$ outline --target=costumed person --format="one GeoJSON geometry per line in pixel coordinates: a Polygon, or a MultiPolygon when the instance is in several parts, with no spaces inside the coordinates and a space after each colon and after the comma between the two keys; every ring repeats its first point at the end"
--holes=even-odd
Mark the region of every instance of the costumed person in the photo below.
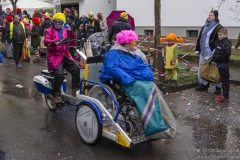
{"type": "Polygon", "coordinates": [[[63,26],[63,25],[66,21],[66,16],[62,13],[56,13],[53,17],[53,25],[49,28],[45,30],[45,37],[44,42],[45,46],[49,46],[48,47],[47,59],[48,71],[51,72],[54,78],[54,82],[53,83],[51,92],[53,101],[57,104],[61,103],[62,102],[61,98],[58,97],[59,91],[60,93],[60,88],[64,79],[64,74],[63,69],[65,69],[72,74],[72,95],[76,97],[76,91],[79,90],[80,74],[80,69],[79,67],[71,55],[68,50],[67,44],[60,44],[60,41],[69,37],[67,30],[63,26]]]}
{"type": "Polygon", "coordinates": [[[5,46],[6,56],[3,58],[12,59],[13,59],[12,48],[12,43],[7,43],[6,31],[8,27],[9,28],[10,23],[13,21],[13,17],[9,15],[8,14],[5,18],[5,23],[3,24],[3,28],[1,29],[2,31],[1,41],[4,45],[5,46]]]}
{"type": "MultiPolygon", "coordinates": [[[[21,59],[28,61],[30,60],[30,47],[29,40],[25,38],[23,46],[22,54],[21,59]]],[[[22,21],[25,26],[27,32],[29,33],[31,29],[30,26],[29,20],[28,18],[23,16],[21,21],[22,21]]]]}
{"type": "MultiPolygon", "coordinates": [[[[218,18],[219,14],[217,10],[212,9],[210,13],[209,14],[208,18],[205,23],[200,32],[197,42],[195,53],[198,54],[199,54],[199,64],[198,76],[199,84],[200,84],[196,89],[195,87],[195,91],[208,91],[208,89],[210,82],[209,82],[205,80],[200,77],[201,64],[200,63],[202,62],[206,62],[206,60],[204,60],[204,57],[211,56],[213,51],[216,47],[216,41],[218,38],[218,32],[223,26],[219,23],[219,19],[218,18]]],[[[221,90],[222,86],[221,83],[212,83],[210,84],[216,87],[214,94],[221,94],[221,90]]]]}
{"type": "Polygon", "coordinates": [[[45,55],[47,51],[46,50],[47,48],[44,44],[44,31],[48,28],[52,26],[52,21],[49,13],[47,12],[45,12],[42,17],[41,19],[40,30],[40,37],[41,35],[40,39],[41,37],[39,52],[40,50],[40,53],[44,55],[44,53],[45,55]]]}
{"type": "Polygon", "coordinates": [[[165,138],[175,138],[177,131],[177,124],[173,115],[171,111],[162,96],[162,93],[154,82],[154,76],[152,70],[151,65],[145,64],[143,58],[135,54],[136,48],[136,41],[139,39],[136,33],[130,30],[124,30],[116,35],[116,43],[120,46],[116,49],[112,49],[104,55],[104,61],[101,74],[99,78],[102,83],[108,83],[111,87],[110,79],[118,79],[123,87],[125,93],[135,102],[137,110],[141,118],[141,122],[144,130],[144,134],[154,139],[165,138]],[[147,112],[150,108],[151,112],[147,112]]]}
{"type": "Polygon", "coordinates": [[[98,20],[94,18],[94,15],[92,11],[89,11],[88,14],[88,19],[84,21],[83,25],[84,23],[84,32],[87,24],[91,24],[93,27],[93,32],[91,33],[101,32],[101,29],[100,24],[98,20]]]}
{"type": "Polygon", "coordinates": [[[33,17],[32,20],[33,24],[32,28],[30,32],[31,38],[31,45],[33,48],[33,50],[35,54],[35,60],[34,58],[33,63],[41,62],[40,61],[39,49],[40,43],[40,19],[37,17],[33,17]]]}
{"type": "Polygon", "coordinates": [[[169,33],[166,37],[167,38],[160,38],[160,42],[167,41],[168,41],[168,43],[164,52],[164,66],[166,70],[167,68],[168,74],[168,82],[166,86],[173,87],[177,86],[177,80],[178,72],[177,74],[178,64],[178,47],[176,43],[175,45],[176,40],[178,42],[182,42],[184,41],[183,38],[179,38],[178,40],[177,36],[173,33],[169,33]]]}
{"type": "Polygon", "coordinates": [[[115,42],[115,38],[117,34],[123,30],[131,30],[131,26],[128,21],[128,14],[126,12],[122,12],[120,15],[120,18],[113,23],[109,31],[109,42],[112,42],[113,39],[115,42]]]}
{"type": "MultiPolygon", "coordinates": [[[[17,14],[20,18],[21,20],[22,16],[22,13],[21,8],[16,8],[17,14]]],[[[14,13],[13,12],[13,14],[14,14],[14,13]]]]}
{"type": "Polygon", "coordinates": [[[106,19],[104,18],[101,12],[100,12],[98,13],[97,14],[97,19],[100,23],[100,25],[102,32],[106,37],[107,33],[108,28],[106,19]]]}

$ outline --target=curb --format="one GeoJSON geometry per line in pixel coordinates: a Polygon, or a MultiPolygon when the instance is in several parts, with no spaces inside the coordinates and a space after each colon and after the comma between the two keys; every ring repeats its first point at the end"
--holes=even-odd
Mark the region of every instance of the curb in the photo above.
{"type": "MultiPolygon", "coordinates": [[[[199,84],[197,81],[196,83],[192,83],[183,85],[177,86],[174,88],[168,87],[164,88],[160,88],[160,90],[161,90],[163,94],[169,93],[173,93],[188,89],[194,88],[198,86],[199,84]]],[[[229,80],[230,85],[231,84],[236,84],[234,85],[240,86],[240,81],[236,80],[229,80]]]]}
{"type": "MultiPolygon", "coordinates": [[[[195,83],[191,83],[178,86],[174,87],[175,88],[168,87],[164,88],[160,88],[160,90],[161,90],[163,94],[170,93],[178,92],[179,91],[188,89],[193,88],[198,86],[200,84],[197,82],[195,83]]],[[[239,83],[240,85],[240,82],[239,83]]]]}

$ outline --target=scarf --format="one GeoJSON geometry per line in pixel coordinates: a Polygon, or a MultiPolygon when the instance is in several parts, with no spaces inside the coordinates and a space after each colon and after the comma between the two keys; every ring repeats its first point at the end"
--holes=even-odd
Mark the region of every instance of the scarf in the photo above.
{"type": "MultiPolygon", "coordinates": [[[[62,26],[60,29],[56,29],[57,32],[60,39],[60,42],[63,38],[62,26]]],[[[62,51],[64,51],[64,47],[62,43],[61,45],[62,47],[62,51]]]]}
{"type": "MultiPolygon", "coordinates": [[[[200,46],[201,50],[205,49],[204,48],[205,43],[207,39],[207,33],[215,27],[218,23],[215,21],[213,21],[209,22],[207,20],[203,29],[200,42],[200,46]]],[[[204,52],[200,52],[202,53],[204,52]]],[[[200,54],[202,55],[204,54],[200,54]]]]}

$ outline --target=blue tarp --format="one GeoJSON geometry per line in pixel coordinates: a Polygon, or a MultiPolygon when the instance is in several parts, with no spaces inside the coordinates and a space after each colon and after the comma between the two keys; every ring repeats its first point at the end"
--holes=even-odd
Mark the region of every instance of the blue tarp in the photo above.
{"type": "Polygon", "coordinates": [[[164,121],[162,117],[161,108],[162,107],[160,103],[158,98],[160,93],[158,91],[157,87],[153,82],[149,81],[143,81],[137,80],[127,85],[123,85],[123,88],[126,94],[135,102],[136,106],[136,107],[141,118],[141,122],[143,126],[145,135],[150,135],[163,131],[167,130],[169,128],[164,121]]]}
{"type": "Polygon", "coordinates": [[[143,61],[140,56],[126,52],[119,50],[110,50],[109,52],[104,55],[104,63],[103,65],[101,74],[99,78],[102,83],[104,83],[113,78],[121,80],[122,85],[126,85],[136,80],[141,80],[154,81],[153,77],[153,73],[150,65],[148,64],[144,64],[143,61]]]}

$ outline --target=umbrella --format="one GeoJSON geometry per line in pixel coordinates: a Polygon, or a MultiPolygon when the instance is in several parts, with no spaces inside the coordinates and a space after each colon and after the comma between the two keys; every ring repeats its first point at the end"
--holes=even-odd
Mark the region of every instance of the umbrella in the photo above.
{"type": "MultiPolygon", "coordinates": [[[[38,10],[43,9],[54,9],[55,7],[55,5],[45,2],[37,0],[19,0],[17,3],[17,8],[20,8],[24,10],[33,10],[40,9],[38,10]]],[[[2,8],[4,9],[9,8],[13,8],[12,5],[13,4],[10,4],[2,8]]]]}
{"type": "MultiPolygon", "coordinates": [[[[106,18],[108,26],[108,28],[111,28],[112,24],[117,20],[120,18],[120,14],[123,12],[126,12],[123,10],[114,10],[116,11],[112,11],[108,17],[106,18]]],[[[135,27],[134,18],[128,14],[128,21],[131,26],[131,29],[134,30],[135,30],[135,27]]]]}

